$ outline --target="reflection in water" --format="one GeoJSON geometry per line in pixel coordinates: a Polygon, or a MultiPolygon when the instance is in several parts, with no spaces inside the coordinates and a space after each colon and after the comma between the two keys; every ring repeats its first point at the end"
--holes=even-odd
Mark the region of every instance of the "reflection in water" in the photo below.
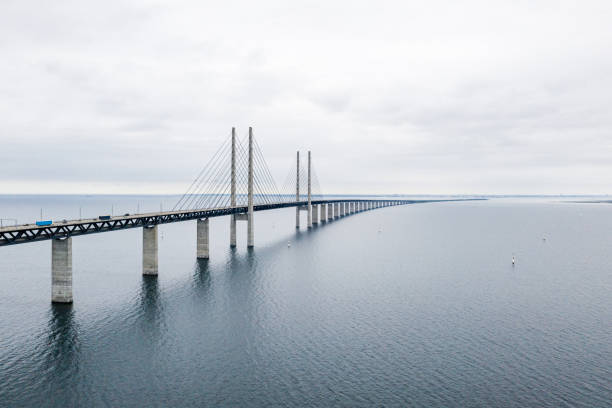
{"type": "Polygon", "coordinates": [[[159,289],[157,276],[143,275],[142,279],[140,295],[140,305],[142,309],[142,324],[141,326],[147,334],[154,334],[158,335],[163,324],[163,303],[159,289]]]}
{"type": "Polygon", "coordinates": [[[48,323],[47,349],[42,351],[46,354],[46,369],[56,373],[55,378],[68,378],[76,372],[79,360],[78,356],[79,352],[78,329],[75,323],[73,304],[59,304],[51,303],[50,316],[48,323]]]}
{"type": "Polygon", "coordinates": [[[209,260],[205,259],[197,259],[194,269],[193,279],[194,287],[198,295],[204,295],[209,291],[211,284],[210,271],[209,260]]]}

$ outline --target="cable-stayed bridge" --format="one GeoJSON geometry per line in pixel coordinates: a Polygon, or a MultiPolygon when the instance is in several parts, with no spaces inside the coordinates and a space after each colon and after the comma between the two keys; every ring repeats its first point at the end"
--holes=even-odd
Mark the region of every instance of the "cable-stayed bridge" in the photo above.
{"type": "Polygon", "coordinates": [[[231,134],[218,149],[170,211],[114,216],[105,215],[93,219],[63,220],[59,222],[46,221],[33,224],[0,227],[0,246],[12,245],[44,240],[52,240],[52,302],[72,303],[72,237],[77,236],[133,228],[143,228],[142,274],[149,275],[158,275],[158,225],[181,221],[196,220],[197,258],[209,259],[209,217],[230,216],[230,246],[236,246],[236,223],[244,220],[247,224],[247,247],[253,247],[255,242],[254,212],[289,207],[296,207],[296,228],[300,228],[300,212],[307,212],[307,228],[323,222],[328,222],[352,214],[381,207],[446,200],[406,200],[331,198],[323,196],[309,150],[305,161],[301,160],[299,150],[296,157],[296,166],[291,168],[283,185],[279,188],[272,175],[251,127],[246,140],[240,141],[233,127],[231,134]]]}

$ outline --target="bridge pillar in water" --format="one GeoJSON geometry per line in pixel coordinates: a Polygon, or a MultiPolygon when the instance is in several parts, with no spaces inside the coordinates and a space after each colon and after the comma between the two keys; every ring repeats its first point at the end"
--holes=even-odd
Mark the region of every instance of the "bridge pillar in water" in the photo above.
{"type": "Polygon", "coordinates": [[[320,211],[320,216],[319,218],[321,223],[325,222],[327,221],[326,212],[326,204],[321,204],[319,205],[320,211]]]}
{"type": "Polygon", "coordinates": [[[311,153],[312,152],[308,151],[308,163],[307,167],[308,171],[308,183],[307,181],[308,192],[307,217],[307,227],[310,228],[312,227],[312,214],[311,193],[311,153]]]}
{"type": "Polygon", "coordinates": [[[52,302],[57,303],[72,303],[73,299],[72,286],[72,241],[71,237],[60,239],[52,239],[52,302]]]}
{"type": "MultiPolygon", "coordinates": [[[[297,151],[297,155],[296,176],[296,202],[300,202],[299,189],[300,182],[299,173],[300,166],[299,161],[299,151],[297,151]]],[[[300,229],[300,207],[296,205],[296,229],[300,229]]]]}
{"type": "Polygon", "coordinates": [[[319,213],[318,204],[317,206],[316,204],[311,206],[312,208],[312,224],[318,224],[318,217],[319,213]]]}
{"type": "Polygon", "coordinates": [[[152,226],[143,226],[143,275],[158,275],[158,225],[152,226]]]}
{"type": "Polygon", "coordinates": [[[209,259],[209,218],[203,219],[197,219],[197,259],[209,259]]]}
{"type": "MultiPolygon", "coordinates": [[[[232,134],[231,157],[231,183],[230,202],[232,207],[236,207],[236,164],[235,133],[235,129],[236,128],[232,127],[232,134]]],[[[230,247],[236,247],[236,215],[232,214],[230,217],[230,247]]]]}
{"type": "Polygon", "coordinates": [[[253,216],[254,212],[253,191],[254,174],[253,161],[253,136],[252,127],[249,127],[248,166],[248,208],[247,231],[247,247],[254,247],[254,231],[253,216]]]}
{"type": "Polygon", "coordinates": [[[332,220],[333,218],[333,205],[332,203],[328,203],[327,206],[327,220],[328,222],[332,220]]]}

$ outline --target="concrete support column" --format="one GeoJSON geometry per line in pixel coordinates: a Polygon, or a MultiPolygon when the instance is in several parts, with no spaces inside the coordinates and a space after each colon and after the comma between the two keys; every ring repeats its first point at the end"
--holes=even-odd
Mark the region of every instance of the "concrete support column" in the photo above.
{"type": "Polygon", "coordinates": [[[153,226],[143,226],[143,275],[158,275],[158,229],[157,224],[153,226]]]}
{"type": "Polygon", "coordinates": [[[209,218],[203,219],[197,219],[197,258],[202,259],[209,259],[209,218]]]}
{"type": "Polygon", "coordinates": [[[249,154],[248,159],[248,208],[247,231],[248,236],[247,239],[247,247],[254,247],[254,227],[253,223],[254,219],[253,215],[254,213],[253,204],[253,183],[254,179],[253,156],[253,134],[252,127],[249,127],[249,143],[248,150],[249,154]]]}
{"type": "MultiPolygon", "coordinates": [[[[232,127],[232,133],[231,156],[231,193],[230,197],[231,201],[231,206],[234,207],[236,206],[236,164],[235,157],[236,159],[235,138],[235,129],[236,128],[232,127]]],[[[233,213],[230,217],[230,247],[236,247],[236,217],[233,213]]]]}
{"type": "Polygon", "coordinates": [[[316,204],[311,206],[312,210],[312,224],[318,224],[318,217],[319,213],[318,204],[317,206],[316,204]]]}
{"type": "MultiPolygon", "coordinates": [[[[296,172],[296,202],[300,201],[299,191],[300,179],[299,175],[300,171],[300,164],[299,151],[297,151],[296,172]]],[[[300,229],[300,210],[299,206],[296,206],[296,229],[300,229]]]]}
{"type": "Polygon", "coordinates": [[[73,299],[72,286],[72,239],[70,237],[62,239],[52,239],[52,295],[51,300],[55,303],[72,303],[73,299]]]}
{"type": "Polygon", "coordinates": [[[307,216],[307,227],[310,228],[312,227],[312,214],[311,193],[311,153],[312,152],[308,151],[308,180],[307,184],[308,192],[307,216]]]}
{"type": "Polygon", "coordinates": [[[344,216],[346,215],[346,204],[347,203],[343,202],[341,204],[341,215],[344,216]]]}
{"type": "Polygon", "coordinates": [[[328,203],[327,206],[327,218],[328,222],[332,220],[333,218],[333,205],[332,203],[328,203]]]}
{"type": "Polygon", "coordinates": [[[322,223],[327,221],[326,212],[326,204],[320,204],[320,222],[322,223]]]}

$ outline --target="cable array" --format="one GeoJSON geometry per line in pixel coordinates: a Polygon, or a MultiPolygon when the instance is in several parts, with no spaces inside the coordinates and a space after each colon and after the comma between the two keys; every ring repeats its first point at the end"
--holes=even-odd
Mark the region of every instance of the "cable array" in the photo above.
{"type": "MultiPolygon", "coordinates": [[[[231,206],[231,150],[232,146],[230,134],[224,141],[210,160],[199,173],[175,205],[172,211],[201,209],[208,208],[218,208],[231,206]]],[[[270,171],[260,146],[253,136],[253,205],[270,204],[295,201],[295,166],[293,166],[293,178],[288,178],[282,189],[279,189],[270,171]]],[[[248,202],[248,159],[248,135],[241,139],[236,137],[235,153],[236,206],[246,206],[248,202]]]]}

